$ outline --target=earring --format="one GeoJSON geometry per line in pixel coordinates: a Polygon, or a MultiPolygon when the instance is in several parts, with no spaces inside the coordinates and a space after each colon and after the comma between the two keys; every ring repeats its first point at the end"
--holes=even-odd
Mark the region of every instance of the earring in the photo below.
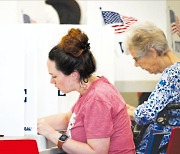
{"type": "Polygon", "coordinates": [[[86,88],[86,85],[82,83],[82,80],[79,84],[80,88],[86,88]]]}

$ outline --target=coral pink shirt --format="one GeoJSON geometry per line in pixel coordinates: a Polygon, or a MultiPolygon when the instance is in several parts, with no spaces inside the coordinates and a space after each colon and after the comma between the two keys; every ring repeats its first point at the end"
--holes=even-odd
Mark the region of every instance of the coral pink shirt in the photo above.
{"type": "Polygon", "coordinates": [[[108,138],[110,137],[110,141],[109,154],[123,154],[127,153],[130,154],[134,154],[135,150],[132,133],[130,119],[127,113],[125,103],[122,97],[112,84],[108,82],[108,81],[105,77],[101,77],[101,78],[97,80],[90,86],[88,90],[84,95],[80,96],[78,100],[72,109],[72,116],[70,120],[68,128],[68,132],[71,138],[78,141],[86,143],[87,139],[108,138]]]}

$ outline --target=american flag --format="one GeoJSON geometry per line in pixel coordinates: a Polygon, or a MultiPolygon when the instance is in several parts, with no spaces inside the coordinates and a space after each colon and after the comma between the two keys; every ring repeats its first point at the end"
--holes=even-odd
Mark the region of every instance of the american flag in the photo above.
{"type": "Polygon", "coordinates": [[[108,25],[106,24],[111,24],[111,25],[114,29],[116,34],[122,33],[126,31],[131,25],[138,21],[136,18],[132,17],[124,16],[125,15],[120,15],[119,13],[111,11],[102,11],[102,16],[105,24],[108,25]]]}
{"type": "Polygon", "coordinates": [[[175,14],[173,10],[170,10],[170,16],[171,28],[172,34],[177,34],[180,38],[180,20],[179,19],[175,14]]]}

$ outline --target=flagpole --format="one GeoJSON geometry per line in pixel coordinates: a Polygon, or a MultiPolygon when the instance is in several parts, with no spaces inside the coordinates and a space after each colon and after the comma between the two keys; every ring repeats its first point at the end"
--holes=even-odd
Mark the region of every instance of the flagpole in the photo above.
{"type": "Polygon", "coordinates": [[[104,20],[102,16],[102,7],[99,7],[99,8],[101,15],[102,19],[101,17],[102,23],[102,27],[104,24],[104,20]]]}

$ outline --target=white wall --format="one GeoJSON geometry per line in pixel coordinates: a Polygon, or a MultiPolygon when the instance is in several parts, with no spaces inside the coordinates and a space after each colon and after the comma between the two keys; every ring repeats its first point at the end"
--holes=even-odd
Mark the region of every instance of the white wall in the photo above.
{"type": "Polygon", "coordinates": [[[29,15],[33,23],[55,23],[59,24],[59,18],[57,13],[53,7],[44,3],[46,2],[43,0],[24,0],[26,1],[18,0],[8,1],[2,0],[4,1],[0,1],[0,24],[10,24],[23,23],[23,13],[29,15]]]}
{"type": "MultiPolygon", "coordinates": [[[[32,22],[39,23],[54,23],[59,24],[59,18],[57,13],[55,9],[50,5],[46,4],[44,0],[29,0],[25,1],[19,0],[17,4],[17,9],[19,14],[25,13],[31,17],[32,22]]],[[[21,20],[18,21],[21,22],[21,20]]]]}
{"type": "Polygon", "coordinates": [[[17,1],[0,1],[0,24],[8,24],[17,23],[18,19],[17,13],[16,9],[17,11],[17,1]]]}

